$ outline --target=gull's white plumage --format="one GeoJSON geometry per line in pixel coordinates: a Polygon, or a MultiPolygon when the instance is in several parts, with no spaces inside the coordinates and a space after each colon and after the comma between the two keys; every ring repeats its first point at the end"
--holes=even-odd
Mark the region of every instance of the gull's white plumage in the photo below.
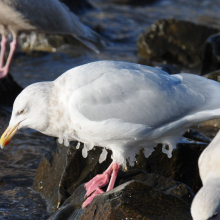
{"type": "MultiPolygon", "coordinates": [[[[14,104],[12,116],[9,127],[13,126],[20,121],[22,117],[36,118],[35,120],[31,119],[25,120],[19,124],[19,128],[24,127],[29,127],[37,130],[45,134],[57,137],[61,140],[64,140],[66,145],[72,140],[76,140],[86,143],[82,154],[86,157],[88,149],[90,150],[95,146],[100,146],[112,150],[113,154],[112,159],[119,164],[125,165],[127,157],[132,166],[135,160],[135,156],[142,147],[147,158],[159,142],[164,144],[163,150],[170,158],[172,151],[175,147],[179,137],[185,130],[188,126],[207,120],[220,117],[220,83],[196,75],[188,74],[169,75],[161,70],[151,67],[131,63],[112,61],[99,61],[77,67],[68,71],[52,82],[37,83],[29,86],[18,96],[14,104]],[[28,109],[24,115],[18,115],[16,114],[24,108],[28,109]],[[165,150],[165,145],[169,145],[169,150],[165,150]]],[[[106,152],[104,150],[100,161],[104,160],[106,156],[106,152]]]]}
{"type": "Polygon", "coordinates": [[[192,204],[191,211],[194,220],[206,220],[211,219],[220,220],[220,165],[219,161],[220,155],[220,130],[218,133],[210,144],[202,153],[199,159],[199,169],[200,175],[203,185],[203,186],[197,194],[194,199],[192,204]],[[211,217],[215,214],[218,214],[213,218],[211,217]]]}

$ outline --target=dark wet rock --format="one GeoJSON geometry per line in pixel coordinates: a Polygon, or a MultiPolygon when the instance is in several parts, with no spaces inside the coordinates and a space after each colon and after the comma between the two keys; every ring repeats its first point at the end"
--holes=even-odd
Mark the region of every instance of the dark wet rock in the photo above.
{"type": "MultiPolygon", "coordinates": [[[[102,149],[97,147],[96,150],[90,150],[87,158],[82,158],[82,146],[78,151],[75,147],[77,143],[73,142],[70,147],[65,147],[64,145],[56,144],[52,147],[51,152],[45,155],[41,161],[34,180],[33,189],[42,194],[44,198],[48,201],[48,210],[52,212],[59,208],[68,197],[74,193],[77,187],[93,178],[97,174],[102,173],[110,165],[111,161],[110,157],[111,153],[109,151],[107,160],[100,164],[99,163],[99,159],[102,149]]],[[[155,150],[149,158],[145,158],[143,151],[137,156],[137,160],[134,167],[147,172],[158,174],[167,178],[187,184],[193,191],[195,193],[199,190],[202,185],[199,175],[198,166],[198,159],[201,153],[208,144],[196,141],[192,142],[186,140],[184,143],[178,144],[177,149],[173,151],[173,155],[172,158],[168,158],[166,154],[162,153],[161,145],[158,145],[155,150]]],[[[208,140],[198,133],[196,133],[197,140],[208,140]]],[[[126,170],[132,170],[133,167],[127,166],[126,170]]],[[[187,137],[193,137],[189,133],[187,137]]]]}
{"type": "Polygon", "coordinates": [[[22,90],[21,86],[20,86],[14,81],[12,76],[10,75],[12,74],[9,74],[5,77],[0,79],[0,106],[5,106],[12,107],[13,104],[15,99],[17,96],[22,90]]]}
{"type": "Polygon", "coordinates": [[[203,58],[201,74],[203,75],[220,69],[220,34],[216,34],[211,36],[207,39],[205,46],[203,58]]]}
{"type": "Polygon", "coordinates": [[[72,11],[77,14],[85,12],[86,10],[94,8],[92,6],[92,5],[85,0],[59,0],[62,2],[67,5],[70,9],[72,11]]]}
{"type": "Polygon", "coordinates": [[[193,129],[189,129],[184,133],[183,137],[191,139],[197,141],[207,143],[209,144],[212,140],[204,135],[202,132],[197,131],[193,129]]]}
{"type": "Polygon", "coordinates": [[[93,178],[97,173],[102,173],[109,165],[111,161],[110,153],[106,161],[103,162],[101,166],[99,163],[99,157],[103,149],[99,148],[89,151],[87,159],[82,157],[82,146],[78,151],[75,147],[77,143],[73,142],[70,147],[55,143],[50,152],[42,159],[40,163],[34,180],[33,189],[38,192],[42,194],[44,198],[48,201],[48,210],[53,211],[57,209],[75,190],[77,187],[93,178]]]}
{"type": "Polygon", "coordinates": [[[0,179],[0,187],[7,187],[8,185],[4,180],[0,179]]]}
{"type": "Polygon", "coordinates": [[[172,158],[168,158],[166,154],[162,153],[162,145],[159,144],[155,149],[155,151],[151,154],[149,158],[146,159],[142,151],[136,158],[138,158],[134,167],[145,171],[145,172],[158,174],[170,179],[178,181],[187,184],[192,190],[195,193],[200,189],[202,185],[199,174],[198,165],[198,159],[203,150],[207,147],[208,143],[196,142],[188,142],[184,143],[179,143],[176,150],[173,149],[172,158]]]}
{"type": "Polygon", "coordinates": [[[19,220],[38,219],[42,220],[46,220],[51,214],[46,211],[46,201],[42,198],[40,194],[35,192],[29,188],[21,186],[22,187],[13,187],[6,185],[4,185],[0,184],[0,209],[1,207],[0,218],[2,220],[8,219],[19,220]]]}
{"type": "Polygon", "coordinates": [[[125,5],[140,6],[151,4],[156,2],[158,0],[111,0],[109,1],[115,4],[125,5]]]}
{"type": "Polygon", "coordinates": [[[190,214],[190,205],[194,196],[189,187],[184,184],[171,180],[155,174],[148,174],[138,170],[132,170],[125,173],[120,171],[116,184],[116,187],[112,190],[99,196],[95,197],[91,204],[85,209],[81,209],[81,206],[84,200],[85,190],[84,185],[81,185],[73,194],[70,198],[68,198],[58,211],[49,218],[49,220],[56,220],[67,219],[72,220],[85,219],[107,219],[111,220],[118,219],[146,219],[150,220],[157,219],[182,219],[187,220],[191,219],[190,214]]]}
{"type": "Polygon", "coordinates": [[[137,43],[139,52],[139,55],[143,58],[155,61],[166,61],[170,63],[174,63],[183,65],[190,68],[202,66],[201,65],[205,42],[211,35],[216,34],[219,30],[208,26],[196,24],[188,21],[184,21],[172,19],[163,19],[156,22],[157,23],[152,24],[150,28],[140,35],[137,43]]]}
{"type": "Polygon", "coordinates": [[[160,69],[170,74],[171,75],[180,73],[181,72],[177,69],[178,68],[174,66],[169,64],[162,64],[164,65],[155,66],[155,67],[160,69]]]}

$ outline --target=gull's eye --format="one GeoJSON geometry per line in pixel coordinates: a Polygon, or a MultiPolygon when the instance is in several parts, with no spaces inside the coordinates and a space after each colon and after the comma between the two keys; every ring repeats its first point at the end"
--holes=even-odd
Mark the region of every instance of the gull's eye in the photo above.
{"type": "Polygon", "coordinates": [[[215,219],[218,215],[217,211],[215,214],[214,212],[214,215],[208,219],[215,219]]]}
{"type": "Polygon", "coordinates": [[[24,114],[25,112],[25,110],[21,110],[18,114],[24,114]]]}

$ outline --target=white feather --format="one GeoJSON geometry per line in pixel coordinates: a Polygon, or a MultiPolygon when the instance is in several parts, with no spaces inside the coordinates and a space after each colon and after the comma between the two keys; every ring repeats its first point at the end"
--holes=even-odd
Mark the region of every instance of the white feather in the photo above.
{"type": "MultiPolygon", "coordinates": [[[[16,112],[25,107],[27,103],[31,104],[29,115],[23,116],[31,119],[28,121],[21,122],[20,127],[25,126],[31,127],[45,134],[57,137],[64,136],[70,141],[75,140],[85,143],[83,150],[83,157],[87,156],[87,151],[92,149],[94,145],[109,149],[113,151],[112,159],[116,162],[125,166],[127,158],[131,165],[134,164],[135,156],[140,150],[144,148],[145,156],[149,156],[153,152],[154,148],[159,142],[170,146],[167,152],[163,147],[163,151],[170,157],[178,139],[189,126],[208,120],[220,117],[220,83],[192,74],[180,74],[173,76],[166,73],[159,69],[142,65],[130,63],[113,61],[99,61],[77,67],[68,71],[52,82],[47,82],[35,84],[28,87],[20,94],[15,102],[11,122],[12,125],[22,118],[16,118],[16,112]],[[41,126],[38,124],[42,117],[45,117],[43,121],[48,121],[41,126]],[[31,96],[29,98],[30,91],[36,91],[31,96]],[[39,110],[41,114],[37,115],[39,110]],[[43,111],[46,116],[43,116],[43,111]]],[[[101,162],[105,157],[105,150],[100,160],[101,162]]]]}

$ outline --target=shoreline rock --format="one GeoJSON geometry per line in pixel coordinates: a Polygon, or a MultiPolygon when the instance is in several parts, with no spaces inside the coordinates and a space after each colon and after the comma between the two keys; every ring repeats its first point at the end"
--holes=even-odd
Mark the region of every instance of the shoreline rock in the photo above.
{"type": "Polygon", "coordinates": [[[155,174],[148,174],[138,170],[132,170],[125,173],[120,171],[119,177],[116,186],[113,190],[97,196],[94,199],[90,205],[84,209],[80,208],[83,202],[85,193],[84,185],[82,185],[74,192],[72,196],[68,198],[58,211],[51,216],[48,220],[57,220],[66,219],[73,220],[100,219],[112,220],[121,219],[146,219],[150,220],[159,219],[166,219],[173,220],[171,219],[187,220],[191,219],[190,210],[190,205],[194,195],[188,186],[155,174]]]}
{"type": "Polygon", "coordinates": [[[78,151],[75,147],[78,143],[73,141],[69,147],[67,147],[57,142],[51,147],[51,151],[46,154],[41,161],[37,170],[33,185],[33,190],[34,190],[42,194],[42,195],[48,202],[48,211],[53,212],[59,208],[63,203],[81,184],[86,182],[93,178],[97,173],[101,173],[105,171],[111,162],[110,154],[108,154],[107,160],[100,165],[99,162],[99,157],[102,151],[101,147],[96,149],[88,152],[89,156],[86,158],[82,158],[82,146],[78,151]]]}
{"type": "Polygon", "coordinates": [[[161,19],[152,24],[151,27],[141,34],[139,36],[137,44],[140,57],[147,59],[161,62],[165,61],[171,64],[175,63],[189,68],[193,68],[200,67],[202,62],[204,47],[206,41],[211,35],[215,34],[219,31],[218,29],[203,25],[194,23],[187,21],[171,19],[161,19]]]}
{"type": "MultiPolygon", "coordinates": [[[[33,189],[41,194],[48,202],[48,210],[51,212],[55,212],[75,191],[79,186],[89,181],[97,174],[104,172],[111,163],[111,152],[108,152],[107,160],[100,164],[99,163],[99,159],[102,149],[98,147],[95,149],[88,152],[88,158],[82,158],[82,145],[78,150],[74,147],[78,144],[73,141],[69,147],[67,147],[56,142],[49,152],[43,158],[40,163],[34,180],[33,189]]],[[[174,149],[172,158],[168,158],[167,155],[162,153],[160,144],[157,146],[155,150],[149,158],[145,158],[143,151],[138,155],[136,163],[134,167],[127,166],[128,173],[133,169],[143,170],[140,172],[146,172],[151,173],[154,175],[160,175],[170,179],[170,181],[177,181],[188,185],[195,194],[199,190],[202,185],[200,178],[197,164],[199,156],[208,144],[207,143],[184,141],[187,143],[180,143],[175,151],[174,149]]],[[[123,181],[119,183],[120,178],[117,178],[117,184],[125,183],[123,181]]],[[[134,179],[127,178],[126,182],[134,179]]],[[[208,142],[210,139],[204,139],[208,142]]]]}

